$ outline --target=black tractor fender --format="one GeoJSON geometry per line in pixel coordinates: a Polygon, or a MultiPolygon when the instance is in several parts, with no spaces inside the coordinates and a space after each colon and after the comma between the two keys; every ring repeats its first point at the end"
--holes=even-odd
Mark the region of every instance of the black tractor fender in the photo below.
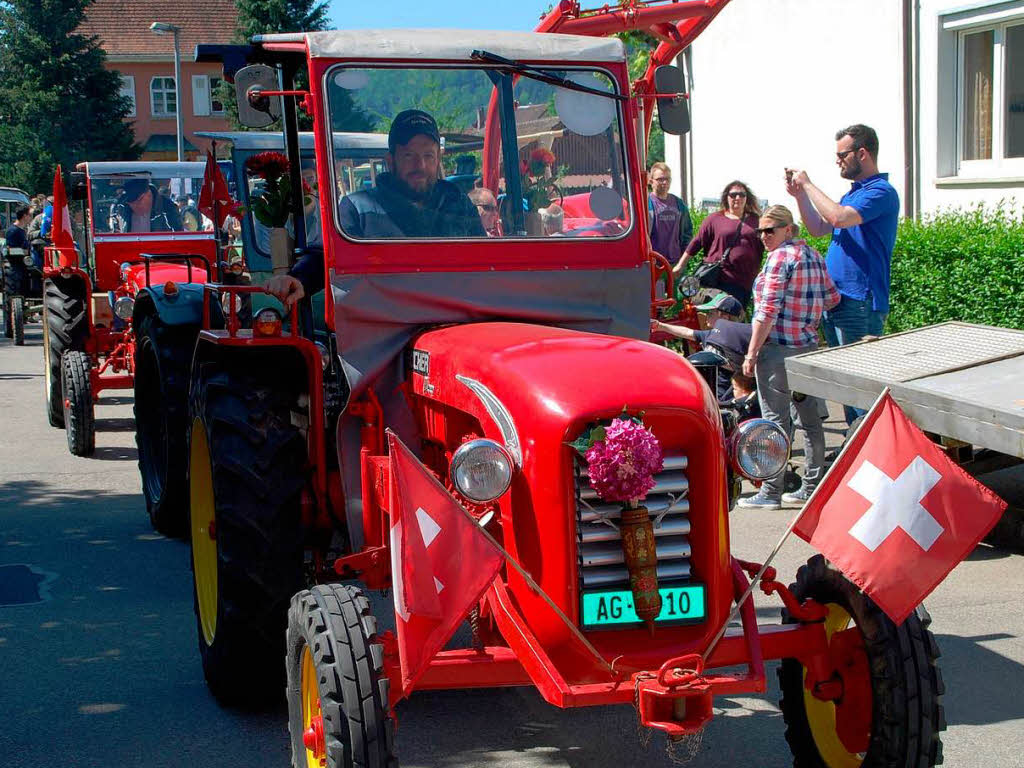
{"type": "MultiPolygon", "coordinates": [[[[148,314],[154,314],[165,326],[201,326],[203,318],[204,288],[203,284],[175,283],[178,291],[168,294],[162,286],[141,288],[136,296],[133,311],[133,323],[137,323],[140,318],[148,314]]],[[[211,302],[211,320],[219,323],[221,316],[220,308],[218,302],[211,302]]]]}

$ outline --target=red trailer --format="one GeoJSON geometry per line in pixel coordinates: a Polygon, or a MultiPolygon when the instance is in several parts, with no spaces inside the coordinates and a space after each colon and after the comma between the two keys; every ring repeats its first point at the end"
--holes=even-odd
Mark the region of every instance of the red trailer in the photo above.
{"type": "MultiPolygon", "coordinates": [[[[294,765],[396,765],[391,716],[397,700],[415,691],[533,684],[553,706],[636,705],[642,724],[679,738],[699,730],[711,719],[713,696],[766,691],[765,661],[781,659],[782,708],[797,766],[934,765],[941,762],[942,692],[935,642],[923,607],[898,627],[820,556],[811,560],[788,589],[769,568],[760,586],[783,600],[783,625],[759,626],[749,600],[738,613],[743,626],[725,631],[726,620],[760,566],[730,556],[728,514],[740,478],[761,479],[781,470],[788,456],[788,437],[760,419],[737,425],[722,413],[702,377],[679,355],[648,342],[656,261],[648,251],[643,146],[654,94],[665,131],[686,130],[680,73],[660,67],[630,84],[620,41],[558,34],[362,30],[258,36],[251,46],[198,47],[197,59],[222,61],[237,87],[242,118],[257,124],[281,102],[293,189],[299,189],[296,102],[313,114],[319,190],[337,190],[330,126],[345,110],[377,111],[382,93],[402,93],[401,108],[437,109],[432,93],[459,93],[462,103],[443,116],[439,139],[471,133],[483,108],[483,184],[499,200],[503,236],[424,234],[371,189],[340,199],[322,194],[316,246],[305,237],[301,194],[291,200],[298,266],[306,290],[325,287],[325,335],[313,338],[304,299],[286,314],[262,309],[249,329],[240,328],[229,296],[262,289],[209,286],[196,302],[203,319],[191,371],[189,446],[190,536],[198,646],[208,687],[224,702],[252,702],[287,691],[294,765]],[[511,557],[466,615],[471,638],[465,648],[439,650],[411,686],[402,676],[401,645],[391,632],[381,632],[354,578],[373,590],[397,585],[395,522],[420,501],[396,502],[394,464],[386,429],[401,438],[422,473],[439,478],[445,497],[477,519],[511,557]],[[622,508],[598,495],[587,462],[571,445],[622,413],[624,404],[659,440],[665,459],[645,502],[654,561],[647,566],[662,607],[644,622],[638,607],[637,562],[626,543],[622,508]],[[603,158],[603,170],[579,189],[554,189],[574,171],[548,159],[546,140],[560,131],[603,158]],[[556,195],[582,194],[599,220],[550,231],[535,222],[556,195]],[[516,119],[517,104],[550,104],[556,122],[532,133],[516,119]],[[307,70],[310,92],[295,90],[295,74],[307,70]],[[389,219],[352,218],[352,209],[389,219]]],[[[723,3],[667,2],[684,21],[658,30],[675,41],[687,19],[706,24],[723,3]]],[[[410,172],[392,151],[388,171],[410,183],[440,167],[410,172]]],[[[665,10],[659,3],[630,3],[632,11],[665,10]]]]}

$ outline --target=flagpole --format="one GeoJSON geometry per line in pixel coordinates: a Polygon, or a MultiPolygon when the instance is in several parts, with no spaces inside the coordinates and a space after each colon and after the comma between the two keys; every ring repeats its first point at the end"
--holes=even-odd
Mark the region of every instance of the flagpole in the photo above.
{"type": "MultiPolygon", "coordinates": [[[[211,185],[211,198],[213,202],[215,248],[217,264],[216,274],[218,283],[223,283],[222,264],[222,256],[221,235],[219,223],[219,217],[218,202],[216,192],[215,176],[208,181],[211,185]]],[[[216,155],[217,143],[215,139],[211,140],[212,147],[212,155],[213,161],[212,165],[216,168],[216,155]]]]}
{"type": "Polygon", "coordinates": [[[845,442],[829,469],[819,482],[805,504],[798,510],[779,540],[742,595],[736,602],[725,621],[702,655],[705,661],[710,658],[710,655],[724,636],[730,623],[735,619],[744,603],[751,595],[788,538],[792,533],[806,506],[810,504],[824,484],[825,480],[836,466],[840,465],[840,460],[854,443],[854,439],[867,421],[867,416],[873,413],[890,390],[888,386],[882,390],[858,427],[845,442]]]}

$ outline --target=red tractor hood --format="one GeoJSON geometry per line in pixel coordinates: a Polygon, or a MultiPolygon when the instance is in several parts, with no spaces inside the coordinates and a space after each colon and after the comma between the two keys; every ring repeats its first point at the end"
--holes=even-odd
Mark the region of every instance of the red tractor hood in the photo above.
{"type": "Polygon", "coordinates": [[[520,323],[478,323],[449,327],[425,333],[413,342],[413,391],[458,406],[472,396],[462,378],[481,382],[516,415],[547,413],[562,422],[627,406],[631,409],[662,406],[706,413],[717,421],[718,408],[699,375],[680,355],[668,349],[637,340],[520,323]]]}
{"type": "MultiPolygon", "coordinates": [[[[167,282],[185,283],[189,281],[189,270],[186,264],[154,261],[150,264],[149,277],[149,283],[153,286],[161,286],[167,282]]],[[[131,293],[135,293],[146,286],[146,269],[144,264],[132,264],[123,271],[125,280],[130,288],[131,293]]],[[[191,282],[198,283],[204,283],[208,281],[206,268],[193,265],[191,272],[191,282]]]]}

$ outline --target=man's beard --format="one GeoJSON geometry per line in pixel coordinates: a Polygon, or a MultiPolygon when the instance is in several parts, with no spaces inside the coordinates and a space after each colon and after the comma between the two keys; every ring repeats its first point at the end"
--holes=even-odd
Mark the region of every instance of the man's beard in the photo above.
{"type": "Polygon", "coordinates": [[[403,179],[396,176],[397,185],[406,197],[415,202],[425,202],[431,197],[435,183],[433,179],[427,178],[426,186],[421,190],[415,188],[410,185],[403,179]]]}
{"type": "Polygon", "coordinates": [[[841,177],[850,180],[856,179],[862,172],[862,166],[856,157],[851,157],[841,172],[841,177]]]}

